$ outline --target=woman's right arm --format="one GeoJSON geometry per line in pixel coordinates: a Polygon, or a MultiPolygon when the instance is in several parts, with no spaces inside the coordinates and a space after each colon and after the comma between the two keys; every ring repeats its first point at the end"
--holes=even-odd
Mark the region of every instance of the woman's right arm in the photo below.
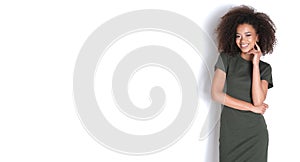
{"type": "Polygon", "coordinates": [[[215,71],[214,77],[213,79],[211,91],[212,99],[216,101],[217,102],[232,108],[245,111],[250,111],[261,114],[265,114],[264,113],[268,107],[268,105],[264,103],[264,104],[258,106],[254,106],[254,105],[248,102],[241,100],[235,98],[230,96],[223,92],[224,87],[226,79],[226,73],[223,71],[217,68],[215,71]]]}

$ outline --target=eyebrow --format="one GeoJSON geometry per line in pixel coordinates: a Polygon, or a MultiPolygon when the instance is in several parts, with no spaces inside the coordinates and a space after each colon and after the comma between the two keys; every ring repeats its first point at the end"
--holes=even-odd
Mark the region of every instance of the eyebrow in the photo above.
{"type": "MultiPolygon", "coordinates": [[[[243,34],[251,34],[251,32],[246,32],[243,34]]],[[[241,33],[237,33],[235,34],[239,34],[241,33]]]]}

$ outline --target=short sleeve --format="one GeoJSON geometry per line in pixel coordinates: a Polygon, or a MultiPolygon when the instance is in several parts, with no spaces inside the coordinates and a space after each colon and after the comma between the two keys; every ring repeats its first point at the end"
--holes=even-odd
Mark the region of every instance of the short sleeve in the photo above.
{"type": "Polygon", "coordinates": [[[215,70],[218,68],[219,69],[225,72],[225,73],[227,72],[228,64],[228,55],[227,55],[223,53],[221,53],[218,57],[217,61],[215,65],[215,70]]]}
{"type": "Polygon", "coordinates": [[[270,65],[268,63],[267,66],[264,67],[261,71],[261,80],[266,80],[268,83],[268,88],[272,88],[273,86],[272,71],[272,69],[270,65]]]}

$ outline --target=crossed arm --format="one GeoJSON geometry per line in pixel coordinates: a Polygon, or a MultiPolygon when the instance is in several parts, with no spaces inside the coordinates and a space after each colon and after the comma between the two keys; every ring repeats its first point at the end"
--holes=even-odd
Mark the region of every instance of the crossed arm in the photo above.
{"type": "Polygon", "coordinates": [[[240,110],[247,111],[251,111],[255,113],[264,114],[266,110],[268,107],[268,105],[264,103],[266,96],[268,88],[268,82],[264,80],[261,80],[260,77],[259,67],[257,64],[257,68],[254,64],[253,68],[252,87],[252,92],[253,104],[242,100],[237,99],[224,93],[223,91],[226,78],[226,73],[223,71],[217,68],[215,72],[212,84],[211,93],[213,100],[229,107],[240,110]]]}

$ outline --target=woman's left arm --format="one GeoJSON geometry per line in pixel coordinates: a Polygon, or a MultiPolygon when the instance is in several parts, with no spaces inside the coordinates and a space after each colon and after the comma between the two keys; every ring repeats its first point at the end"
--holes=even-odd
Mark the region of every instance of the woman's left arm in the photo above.
{"type": "Polygon", "coordinates": [[[252,81],[252,95],[253,105],[258,106],[263,104],[266,98],[268,89],[268,82],[265,80],[261,80],[259,65],[260,58],[262,54],[260,49],[258,45],[256,43],[257,50],[253,49],[250,53],[254,55],[252,60],[253,64],[252,81]]]}

